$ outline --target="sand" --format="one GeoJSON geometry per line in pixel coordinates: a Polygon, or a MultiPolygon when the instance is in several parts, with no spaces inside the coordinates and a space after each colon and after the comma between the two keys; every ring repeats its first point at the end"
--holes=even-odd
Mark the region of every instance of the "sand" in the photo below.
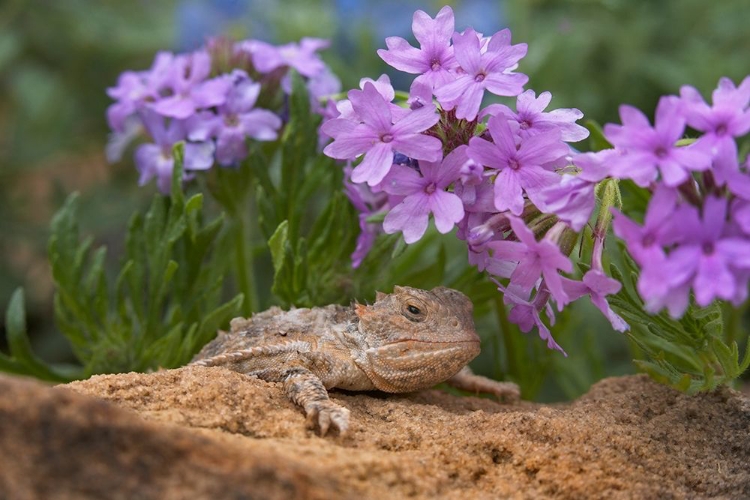
{"type": "Polygon", "coordinates": [[[321,437],[306,427],[303,412],[285,398],[279,384],[268,383],[220,368],[189,367],[146,374],[105,375],[57,387],[17,377],[0,376],[0,450],[4,464],[0,468],[0,498],[141,498],[145,499],[212,498],[458,498],[750,498],[750,398],[728,388],[691,398],[639,375],[599,381],[587,395],[568,405],[506,404],[470,396],[458,397],[434,389],[406,395],[332,392],[332,399],[352,410],[349,434],[321,437]]]}

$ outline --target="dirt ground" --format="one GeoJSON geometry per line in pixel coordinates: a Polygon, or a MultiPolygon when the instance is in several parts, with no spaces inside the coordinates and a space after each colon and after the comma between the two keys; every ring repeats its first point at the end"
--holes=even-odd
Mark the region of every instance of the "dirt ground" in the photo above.
{"type": "Polygon", "coordinates": [[[0,498],[26,499],[47,498],[232,498],[473,498],[750,498],[750,398],[728,388],[691,398],[655,383],[644,376],[613,378],[597,383],[588,394],[567,406],[524,403],[508,405],[474,397],[458,397],[432,389],[408,395],[332,392],[332,399],[352,410],[349,435],[321,437],[305,427],[304,414],[284,397],[279,384],[268,383],[220,368],[189,367],[150,374],[105,375],[55,388],[22,378],[0,377],[0,451],[4,463],[0,470],[0,498]]]}

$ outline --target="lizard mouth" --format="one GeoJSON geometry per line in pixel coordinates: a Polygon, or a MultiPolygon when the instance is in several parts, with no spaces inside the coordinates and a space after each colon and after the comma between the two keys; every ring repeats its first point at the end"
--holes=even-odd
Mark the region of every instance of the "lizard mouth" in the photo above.
{"type": "Polygon", "coordinates": [[[480,352],[479,340],[425,341],[407,340],[395,341],[387,345],[366,350],[366,360],[360,366],[377,388],[386,392],[408,392],[433,386],[448,379],[455,374],[480,352]]]}
{"type": "Polygon", "coordinates": [[[367,350],[368,355],[373,359],[378,358],[403,367],[412,366],[419,369],[420,364],[427,366],[435,360],[448,363],[460,360],[464,364],[478,355],[480,350],[480,340],[458,340],[436,341],[402,339],[385,345],[367,350]]]}
{"type": "Polygon", "coordinates": [[[429,344],[452,344],[475,343],[480,343],[480,338],[475,339],[457,340],[437,340],[433,341],[429,340],[402,339],[395,340],[389,343],[389,345],[404,343],[429,344]]]}

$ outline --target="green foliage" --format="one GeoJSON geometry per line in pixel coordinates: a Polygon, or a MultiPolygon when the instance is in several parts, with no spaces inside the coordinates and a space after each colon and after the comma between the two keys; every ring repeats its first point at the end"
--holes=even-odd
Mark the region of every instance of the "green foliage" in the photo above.
{"type": "Polygon", "coordinates": [[[616,266],[611,266],[612,277],[623,283],[623,289],[608,302],[632,326],[628,335],[641,351],[642,359],[635,359],[636,365],[656,380],[688,393],[710,390],[736,379],[750,366],[750,342],[745,349],[744,356],[741,360],[737,342],[726,340],[722,312],[717,302],[702,309],[691,303],[684,315],[677,321],[664,312],[652,316],[645,312],[643,303],[636,293],[637,267],[630,257],[623,251],[624,266],[627,271],[624,276],[616,266]]]}
{"type": "Polygon", "coordinates": [[[136,213],[131,220],[126,237],[123,263],[113,282],[105,273],[106,247],[92,249],[92,237],[81,239],[77,221],[78,195],[71,195],[53,219],[49,248],[49,256],[56,288],[54,304],[56,322],[83,366],[78,372],[64,371],[47,366],[31,353],[23,322],[23,294],[18,290],[9,304],[6,322],[12,358],[0,357],[0,368],[18,373],[26,373],[52,380],[62,380],[106,372],[138,371],[179,366],[186,363],[239,309],[243,299],[241,294],[226,302],[221,301],[223,282],[227,270],[217,244],[224,221],[222,215],[205,224],[201,215],[203,195],[197,194],[186,200],[182,191],[182,145],[175,146],[175,164],[171,198],[156,195],[146,215],[136,213]]]}
{"type": "Polygon", "coordinates": [[[27,335],[23,289],[19,288],[13,293],[6,312],[6,329],[9,347],[10,355],[0,354],[0,370],[11,373],[33,376],[40,379],[59,382],[70,380],[79,376],[81,371],[73,367],[51,366],[38,358],[32,351],[30,342],[27,335]]]}
{"type": "Polygon", "coordinates": [[[289,102],[290,118],[285,128],[275,162],[278,172],[275,182],[266,170],[255,177],[261,232],[267,239],[274,268],[272,292],[282,305],[312,306],[347,300],[346,276],[350,271],[349,258],[359,229],[355,213],[342,191],[343,176],[341,169],[333,160],[317,152],[317,129],[320,119],[311,112],[308,93],[301,77],[295,73],[289,102]]]}

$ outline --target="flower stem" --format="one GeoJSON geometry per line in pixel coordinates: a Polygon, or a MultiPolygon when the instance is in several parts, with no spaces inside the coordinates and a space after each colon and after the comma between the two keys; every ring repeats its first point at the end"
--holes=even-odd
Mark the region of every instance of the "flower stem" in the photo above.
{"type": "MultiPolygon", "coordinates": [[[[515,336],[508,320],[507,313],[502,297],[499,295],[494,298],[494,303],[496,315],[506,349],[506,354],[508,369],[508,373],[519,377],[518,368],[516,362],[516,350],[517,348],[515,336]]],[[[495,335],[493,338],[493,350],[495,377],[499,379],[503,375],[500,366],[500,361],[501,357],[499,336],[495,335]]]]}
{"type": "Polygon", "coordinates": [[[725,308],[725,313],[727,317],[725,325],[725,336],[726,344],[730,346],[739,340],[741,336],[742,318],[747,307],[747,301],[738,307],[730,306],[725,308]]]}
{"type": "Polygon", "coordinates": [[[234,221],[235,230],[234,232],[236,275],[237,284],[240,292],[244,294],[244,298],[242,312],[247,317],[258,310],[258,298],[254,280],[251,279],[250,273],[253,268],[253,261],[252,254],[248,252],[247,243],[248,237],[246,219],[241,214],[237,214],[234,221]]]}

